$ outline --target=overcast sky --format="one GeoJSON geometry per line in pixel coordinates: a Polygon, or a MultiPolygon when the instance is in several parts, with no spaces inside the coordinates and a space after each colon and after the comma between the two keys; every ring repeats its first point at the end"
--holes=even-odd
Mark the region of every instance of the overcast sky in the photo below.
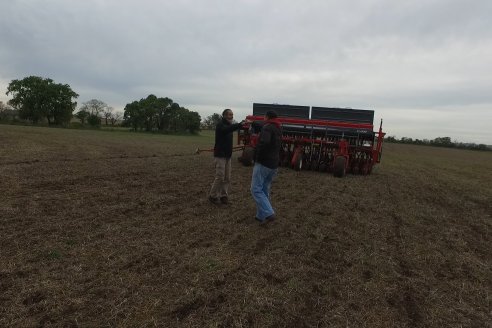
{"type": "Polygon", "coordinates": [[[6,102],[10,98],[5,95],[9,81],[32,75],[53,79],[57,83],[69,84],[79,95],[78,105],[91,99],[100,99],[121,112],[126,104],[153,94],[159,97],[167,97],[204,117],[227,108],[234,109],[236,121],[252,112],[252,102],[331,107],[346,107],[375,110],[375,120],[384,119],[383,128],[389,135],[432,139],[446,135],[457,141],[492,144],[492,0],[416,0],[412,1],[376,0],[315,1],[193,0],[0,0],[0,100],[6,102]]]}

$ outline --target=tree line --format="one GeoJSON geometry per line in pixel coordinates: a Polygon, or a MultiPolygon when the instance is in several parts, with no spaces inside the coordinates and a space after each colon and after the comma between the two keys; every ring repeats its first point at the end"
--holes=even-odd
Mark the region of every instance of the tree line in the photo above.
{"type": "Polygon", "coordinates": [[[71,89],[70,85],[55,83],[52,79],[35,76],[30,76],[19,80],[13,80],[9,83],[6,94],[12,96],[7,105],[0,101],[0,122],[5,123],[20,120],[35,124],[45,123],[49,125],[66,126],[70,125],[72,118],[77,118],[82,126],[89,125],[93,127],[100,127],[103,121],[106,125],[118,125],[129,127],[134,130],[155,131],[169,133],[189,132],[194,133],[200,130],[201,116],[197,113],[180,106],[167,97],[161,98],[151,95],[138,101],[134,101],[126,105],[123,113],[118,112],[101,100],[93,99],[83,104],[74,115],[77,105],[76,99],[79,95],[71,89]]]}
{"type": "Polygon", "coordinates": [[[485,144],[468,143],[464,143],[456,141],[452,141],[450,137],[438,137],[432,140],[426,139],[414,139],[406,137],[403,137],[399,139],[393,136],[389,136],[384,139],[387,142],[394,143],[409,144],[424,145],[440,147],[454,148],[475,150],[488,151],[492,150],[490,147],[485,144]]]}
{"type": "MultiPolygon", "coordinates": [[[[50,125],[68,126],[74,116],[82,126],[88,124],[93,127],[99,127],[104,120],[105,125],[120,125],[134,130],[170,133],[188,132],[195,133],[201,129],[213,129],[221,119],[220,114],[215,113],[205,118],[202,123],[199,114],[181,106],[168,97],[160,98],[152,94],[139,100],[127,104],[124,109],[124,113],[117,112],[110,106],[100,100],[94,99],[84,103],[74,115],[78,103],[74,100],[80,96],[67,84],[55,83],[52,79],[35,76],[30,76],[19,80],[15,79],[10,82],[7,89],[6,95],[12,95],[12,99],[6,104],[0,101],[0,123],[14,122],[17,118],[35,124],[46,122],[50,125]]],[[[424,139],[415,139],[404,137],[398,139],[392,135],[385,138],[387,142],[479,150],[492,150],[489,146],[483,144],[452,142],[450,137],[439,137],[432,140],[424,139]]]]}

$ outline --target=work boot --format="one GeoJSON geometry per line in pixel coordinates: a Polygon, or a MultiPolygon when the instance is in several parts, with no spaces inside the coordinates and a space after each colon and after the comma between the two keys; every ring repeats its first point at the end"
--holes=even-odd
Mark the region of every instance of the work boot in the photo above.
{"type": "Polygon", "coordinates": [[[221,203],[222,202],[218,199],[220,198],[214,198],[216,197],[209,196],[208,199],[212,204],[216,205],[220,205],[221,203]]]}
{"type": "Polygon", "coordinates": [[[265,225],[275,220],[276,218],[277,217],[273,214],[267,217],[263,220],[258,219],[260,218],[255,217],[256,220],[259,221],[260,221],[260,225],[265,225]]]}
{"type": "Polygon", "coordinates": [[[230,203],[229,202],[228,197],[224,196],[220,198],[220,201],[221,203],[226,205],[230,203]]]}

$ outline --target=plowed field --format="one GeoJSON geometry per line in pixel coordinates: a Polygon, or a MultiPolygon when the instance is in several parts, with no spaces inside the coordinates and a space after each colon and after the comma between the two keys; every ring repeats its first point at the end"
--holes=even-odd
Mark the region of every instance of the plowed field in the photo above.
{"type": "Polygon", "coordinates": [[[210,133],[195,137],[29,127],[0,125],[0,327],[74,326],[78,327],[490,327],[492,320],[492,153],[405,145],[385,144],[381,163],[370,176],[349,175],[342,179],[312,171],[296,172],[282,167],[272,187],[272,201],[279,219],[264,227],[254,221],[255,207],[249,192],[251,169],[234,160],[231,205],[217,207],[207,202],[207,193],[213,179],[213,162],[210,153],[192,154],[197,147],[210,147],[214,141],[210,133]]]}

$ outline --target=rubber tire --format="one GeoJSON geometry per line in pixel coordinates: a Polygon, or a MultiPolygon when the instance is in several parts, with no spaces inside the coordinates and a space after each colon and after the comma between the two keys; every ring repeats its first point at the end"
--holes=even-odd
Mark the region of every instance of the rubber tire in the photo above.
{"type": "Polygon", "coordinates": [[[335,158],[334,164],[333,173],[335,177],[344,177],[346,173],[346,158],[343,156],[339,156],[335,158]]]}

